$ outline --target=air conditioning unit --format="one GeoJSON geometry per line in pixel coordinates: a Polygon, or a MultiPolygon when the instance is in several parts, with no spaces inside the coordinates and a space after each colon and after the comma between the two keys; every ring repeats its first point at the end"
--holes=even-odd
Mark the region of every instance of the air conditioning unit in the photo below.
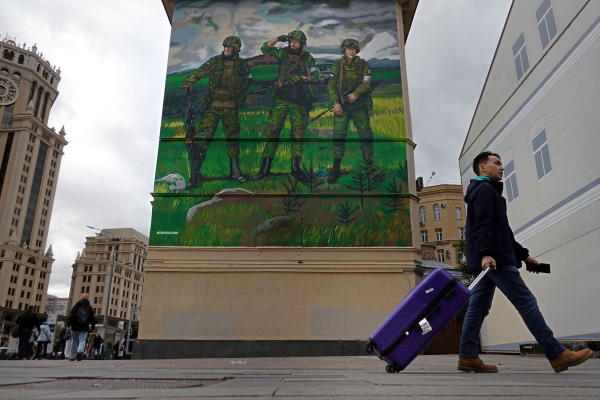
{"type": "Polygon", "coordinates": [[[444,208],[445,208],[446,204],[447,203],[441,203],[441,207],[444,208]]]}
{"type": "Polygon", "coordinates": [[[419,221],[419,225],[422,226],[426,225],[425,224],[425,222],[423,221],[419,221]]]}
{"type": "Polygon", "coordinates": [[[450,250],[446,250],[446,258],[450,258],[451,257],[451,253],[450,250]]]}

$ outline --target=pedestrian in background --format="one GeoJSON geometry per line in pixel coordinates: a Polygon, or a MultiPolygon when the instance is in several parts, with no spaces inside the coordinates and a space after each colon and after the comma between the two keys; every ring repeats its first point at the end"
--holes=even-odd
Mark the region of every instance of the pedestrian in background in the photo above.
{"type": "Polygon", "coordinates": [[[102,344],[104,341],[99,332],[97,332],[93,339],[92,350],[92,359],[100,359],[101,353],[102,344]]]}
{"type": "Polygon", "coordinates": [[[32,337],[33,329],[40,326],[36,316],[33,312],[34,308],[33,306],[29,306],[26,311],[17,318],[16,322],[19,327],[19,346],[18,355],[17,359],[27,358],[29,347],[29,342],[32,337]]]}
{"type": "Polygon", "coordinates": [[[499,155],[491,152],[482,152],[473,160],[473,170],[477,176],[470,182],[464,202],[468,204],[466,230],[468,272],[477,275],[488,268],[493,268],[478,284],[470,294],[470,301],[463,326],[459,355],[458,369],[467,372],[498,372],[497,366],[487,365],[478,357],[479,335],[484,318],[488,315],[496,287],[498,287],[518,311],[526,325],[541,347],[555,372],[561,372],[582,363],[594,354],[589,348],[574,352],[566,349],[554,336],[553,332],[547,325],[539,309],[536,299],[524,282],[518,269],[523,261],[535,264],[540,264],[535,258],[529,255],[529,251],[517,242],[508,223],[506,201],[502,196],[503,188],[502,180],[504,169],[499,155]]]}
{"type": "Polygon", "coordinates": [[[67,326],[70,330],[72,339],[71,352],[69,359],[70,361],[74,361],[76,356],[77,361],[82,361],[88,335],[90,332],[90,324],[91,326],[91,333],[95,332],[95,322],[94,313],[88,298],[88,294],[82,294],[79,301],[74,305],[71,311],[67,322],[67,326]]]}
{"type": "Polygon", "coordinates": [[[48,343],[52,342],[52,334],[48,325],[45,320],[40,327],[40,332],[37,341],[37,345],[36,358],[41,359],[46,359],[47,353],[47,349],[48,343]],[[41,351],[43,347],[43,357],[41,351]]]}

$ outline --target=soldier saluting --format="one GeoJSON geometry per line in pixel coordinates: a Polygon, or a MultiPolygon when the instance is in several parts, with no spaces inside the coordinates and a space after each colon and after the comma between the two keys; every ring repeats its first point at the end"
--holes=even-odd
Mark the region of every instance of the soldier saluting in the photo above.
{"type": "Polygon", "coordinates": [[[252,76],[247,62],[238,56],[241,49],[241,40],[233,35],[225,38],[223,43],[224,49],[221,55],[212,57],[189,76],[180,86],[183,90],[190,91],[193,84],[210,74],[209,91],[201,100],[200,105],[205,109],[198,130],[198,134],[193,138],[203,138],[202,142],[194,142],[196,159],[190,159],[190,172],[196,178],[188,183],[188,188],[197,188],[201,186],[201,166],[206,157],[206,153],[219,123],[222,119],[224,134],[227,140],[227,154],[230,159],[230,178],[242,183],[247,182],[247,178],[242,173],[239,166],[239,144],[238,140],[240,130],[238,110],[246,105],[245,90],[249,87],[252,76]]]}
{"type": "Polygon", "coordinates": [[[333,64],[327,86],[329,98],[334,107],[333,140],[333,168],[327,179],[328,184],[334,184],[340,177],[341,162],[345,152],[345,144],[349,122],[353,121],[361,141],[361,150],[367,169],[367,173],[372,173],[374,169],[373,158],[373,137],[370,125],[369,114],[373,106],[370,90],[371,86],[371,72],[368,63],[356,55],[361,50],[358,41],[354,39],[345,39],[341,45],[341,53],[345,55],[333,64]],[[345,98],[342,94],[348,91],[353,91],[345,98]]]}
{"type": "Polygon", "coordinates": [[[272,94],[275,98],[272,108],[268,117],[266,134],[268,141],[265,146],[260,171],[251,179],[257,181],[269,175],[272,162],[277,150],[279,137],[288,113],[290,118],[292,140],[291,151],[292,155],[291,166],[291,172],[297,179],[302,181],[306,180],[305,174],[300,170],[300,163],[303,152],[303,142],[305,135],[305,129],[308,124],[309,112],[312,108],[312,90],[306,82],[319,77],[319,71],[315,60],[310,53],[303,49],[307,42],[306,35],[302,31],[296,30],[268,41],[261,47],[262,54],[276,57],[279,61],[279,71],[278,86],[272,94]],[[284,48],[275,47],[276,43],[289,41],[289,46],[284,48]]]}

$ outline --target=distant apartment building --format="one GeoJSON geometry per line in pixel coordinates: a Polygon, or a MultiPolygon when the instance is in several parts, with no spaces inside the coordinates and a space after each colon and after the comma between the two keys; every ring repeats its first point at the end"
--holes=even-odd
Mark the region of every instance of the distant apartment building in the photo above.
{"type": "Polygon", "coordinates": [[[58,85],[61,79],[61,71],[44,59],[35,46],[29,47],[17,43],[11,37],[5,37],[0,43],[0,307],[24,310],[30,305],[39,313],[44,311],[49,280],[53,262],[52,246],[47,244],[48,233],[64,148],[67,144],[64,127],[58,132],[47,125],[51,109],[58,95],[58,85]]]}
{"type": "Polygon", "coordinates": [[[434,186],[425,187],[418,191],[419,203],[419,227],[421,244],[435,245],[435,260],[457,267],[465,255],[457,253],[457,249],[452,246],[465,239],[465,230],[466,216],[462,191],[462,187],[458,185],[443,184],[434,186]]]}
{"type": "MultiPolygon", "coordinates": [[[[546,321],[557,337],[565,339],[600,339],[600,325],[596,316],[600,297],[597,287],[600,277],[598,265],[600,234],[600,172],[596,165],[600,148],[600,1],[572,0],[514,0],[508,15],[459,159],[464,190],[475,175],[472,169],[472,159],[482,151],[493,151],[501,156],[504,167],[504,195],[506,199],[508,217],[516,239],[537,259],[551,264],[551,275],[520,273],[535,295],[546,321]]],[[[519,344],[534,340],[505,296],[496,296],[490,313],[481,332],[483,350],[519,350],[519,344]]]]}
{"type": "Polygon", "coordinates": [[[108,315],[113,317],[125,319],[129,318],[131,307],[135,307],[141,304],[144,281],[144,263],[146,259],[148,246],[148,238],[134,229],[125,228],[121,229],[105,229],[95,236],[86,238],[85,247],[82,252],[77,254],[75,262],[72,266],[73,271],[68,305],[70,309],[79,299],[81,295],[85,293],[89,295],[89,300],[96,316],[104,316],[108,301],[109,308],[108,315]],[[110,284],[111,258],[113,250],[115,257],[113,279],[110,284]]]}
{"type": "Polygon", "coordinates": [[[69,311],[68,306],[68,298],[59,298],[53,295],[47,295],[47,299],[46,303],[45,310],[47,314],[67,315],[69,311]]]}

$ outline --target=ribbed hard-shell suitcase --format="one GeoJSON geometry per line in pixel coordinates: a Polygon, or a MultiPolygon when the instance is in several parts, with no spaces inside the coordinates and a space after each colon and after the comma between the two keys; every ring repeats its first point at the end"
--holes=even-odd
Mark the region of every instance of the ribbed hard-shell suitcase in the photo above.
{"type": "Polygon", "coordinates": [[[401,371],[407,367],[445,327],[467,302],[472,288],[491,270],[488,268],[476,278],[469,288],[452,276],[445,269],[437,269],[423,279],[401,302],[368,339],[366,352],[371,353],[375,352],[379,358],[387,363],[386,371],[392,373],[401,371]]]}

